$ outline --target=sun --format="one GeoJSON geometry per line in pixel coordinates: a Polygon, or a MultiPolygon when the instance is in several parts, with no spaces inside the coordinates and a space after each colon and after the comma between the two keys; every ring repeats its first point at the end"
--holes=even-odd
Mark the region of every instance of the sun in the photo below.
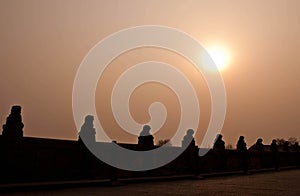
{"type": "Polygon", "coordinates": [[[220,46],[212,46],[214,47],[209,47],[207,50],[210,55],[215,63],[217,67],[220,71],[225,69],[228,66],[229,62],[229,55],[226,49],[220,46]]]}

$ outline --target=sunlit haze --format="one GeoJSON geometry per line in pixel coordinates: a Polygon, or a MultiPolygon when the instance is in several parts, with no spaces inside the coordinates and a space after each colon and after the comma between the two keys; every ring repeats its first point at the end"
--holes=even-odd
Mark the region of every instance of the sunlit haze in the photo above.
{"type": "MultiPolygon", "coordinates": [[[[78,140],[78,132],[74,122],[72,110],[72,97],[73,83],[80,64],[90,49],[103,39],[111,34],[126,28],[143,25],[163,25],[185,32],[205,46],[220,70],[225,86],[227,98],[226,118],[221,132],[226,143],[235,146],[239,136],[244,135],[248,146],[252,145],[258,137],[264,138],[264,144],[269,144],[273,138],[283,138],[296,137],[300,140],[300,102],[300,60],[299,56],[300,46],[300,1],[288,1],[280,0],[266,1],[256,0],[252,1],[228,0],[213,1],[207,0],[123,1],[118,0],[100,1],[71,1],[1,0],[0,5],[0,63],[1,67],[0,78],[1,99],[0,106],[0,125],[4,124],[12,105],[21,105],[25,136],[78,140]]],[[[118,142],[137,143],[137,138],[125,133],[117,123],[111,111],[111,94],[113,86],[123,72],[136,64],[147,61],[158,61],[170,64],[182,72],[194,87],[199,100],[200,112],[200,123],[195,137],[196,143],[200,145],[207,128],[211,113],[211,105],[210,92],[203,77],[187,59],[175,53],[159,48],[140,48],[122,54],[112,61],[98,82],[95,101],[98,117],[109,136],[118,142]]],[[[131,95],[129,107],[132,116],[139,124],[146,124],[150,119],[148,111],[149,105],[156,101],[163,103],[167,112],[166,122],[154,136],[155,142],[172,137],[180,119],[180,108],[178,99],[172,90],[164,85],[150,82],[138,87],[131,95]]]]}

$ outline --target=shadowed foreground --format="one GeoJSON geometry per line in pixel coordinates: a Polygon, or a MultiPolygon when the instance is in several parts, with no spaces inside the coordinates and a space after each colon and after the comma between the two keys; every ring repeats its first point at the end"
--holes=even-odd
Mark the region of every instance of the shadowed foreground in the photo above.
{"type": "Polygon", "coordinates": [[[269,173],[265,173],[243,176],[220,177],[203,180],[184,180],[168,182],[155,182],[151,183],[129,184],[121,186],[111,187],[95,187],[75,188],[55,190],[33,191],[29,192],[13,193],[17,195],[96,195],[159,195],[217,195],[281,195],[300,195],[300,188],[299,184],[300,180],[300,170],[294,170],[290,171],[286,171],[269,173]]]}

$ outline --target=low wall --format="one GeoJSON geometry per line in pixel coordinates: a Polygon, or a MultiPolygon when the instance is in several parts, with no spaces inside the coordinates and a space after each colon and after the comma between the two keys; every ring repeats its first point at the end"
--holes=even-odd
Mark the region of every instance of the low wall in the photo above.
{"type": "MultiPolygon", "coordinates": [[[[170,163],[160,168],[148,171],[138,172],[127,171],[114,168],[99,160],[87,150],[81,142],[75,141],[23,137],[17,141],[7,141],[0,135],[0,164],[1,172],[0,183],[24,182],[43,181],[76,180],[85,179],[109,179],[141,177],[152,176],[163,176],[174,175],[197,174],[214,172],[237,171],[245,169],[245,162],[249,169],[254,169],[275,168],[277,163],[279,167],[292,166],[299,166],[299,153],[295,152],[285,152],[281,151],[276,154],[269,152],[248,151],[246,159],[242,153],[235,150],[228,150],[222,151],[210,150],[204,157],[198,157],[198,148],[194,146],[189,147],[178,157],[170,163]]],[[[126,148],[140,151],[144,148],[136,144],[118,144],[126,148]]],[[[179,147],[167,147],[171,150],[179,150],[179,147]]],[[[98,145],[104,145],[104,143],[98,143],[98,145]]]]}

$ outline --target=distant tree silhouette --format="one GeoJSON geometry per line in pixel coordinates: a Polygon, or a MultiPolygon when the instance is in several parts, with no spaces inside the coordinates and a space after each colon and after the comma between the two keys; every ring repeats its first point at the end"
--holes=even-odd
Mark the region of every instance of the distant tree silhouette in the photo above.
{"type": "Polygon", "coordinates": [[[158,141],[157,145],[160,146],[166,145],[167,146],[172,146],[172,144],[167,142],[170,142],[170,139],[162,139],[158,141]]]}
{"type": "Polygon", "coordinates": [[[234,149],[233,148],[232,144],[227,144],[229,145],[226,145],[225,149],[230,150],[234,149]]]}
{"type": "Polygon", "coordinates": [[[288,140],[288,141],[290,144],[291,145],[296,145],[294,144],[298,142],[299,143],[298,139],[295,137],[290,137],[288,140]]]}
{"type": "Polygon", "coordinates": [[[295,137],[291,137],[287,140],[286,140],[283,138],[277,138],[276,141],[279,147],[280,145],[284,151],[289,152],[290,152],[291,148],[293,148],[293,146],[297,143],[299,143],[297,138],[295,137]]]}
{"type": "Polygon", "coordinates": [[[276,139],[277,145],[281,146],[285,144],[284,143],[286,142],[286,140],[282,138],[278,138],[276,139]]]}

